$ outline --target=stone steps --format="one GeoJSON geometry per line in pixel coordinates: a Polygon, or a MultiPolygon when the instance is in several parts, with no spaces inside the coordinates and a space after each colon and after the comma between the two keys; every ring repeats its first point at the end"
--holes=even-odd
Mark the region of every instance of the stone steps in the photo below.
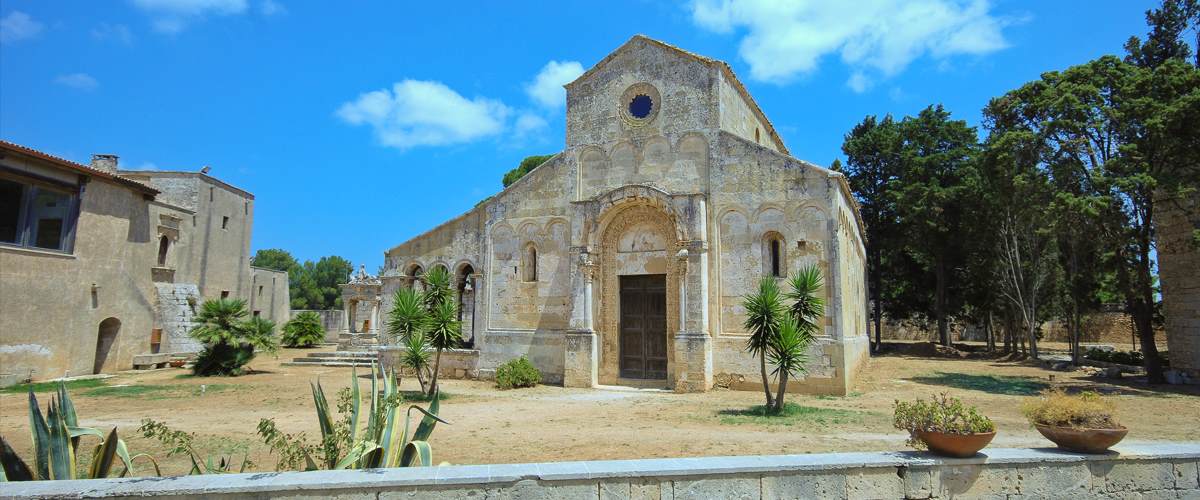
{"type": "Polygon", "coordinates": [[[283,363],[287,366],[320,365],[323,366],[350,366],[369,367],[376,362],[378,353],[372,350],[352,351],[340,351],[329,351],[309,353],[304,357],[295,358],[290,362],[283,363]]]}

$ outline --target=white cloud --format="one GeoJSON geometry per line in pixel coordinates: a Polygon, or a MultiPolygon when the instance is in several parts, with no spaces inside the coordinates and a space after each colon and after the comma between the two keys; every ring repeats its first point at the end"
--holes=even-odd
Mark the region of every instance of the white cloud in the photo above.
{"type": "Polygon", "coordinates": [[[745,31],[739,46],[739,56],[749,64],[752,79],[784,84],[798,76],[815,72],[824,56],[837,53],[853,74],[846,84],[856,91],[866,91],[873,79],[893,76],[906,68],[913,60],[924,55],[939,59],[960,55],[983,55],[1002,49],[1008,46],[1001,31],[1009,22],[990,13],[990,4],[985,0],[867,0],[852,2],[813,0],[778,2],[767,0],[696,0],[692,6],[693,21],[702,28],[719,33],[732,33],[740,29],[745,31]]]}
{"type": "Polygon", "coordinates": [[[130,29],[125,24],[115,24],[103,23],[91,30],[92,37],[98,40],[114,40],[127,45],[131,44],[133,40],[133,35],[130,29]]]}
{"type": "Polygon", "coordinates": [[[13,11],[0,19],[0,42],[13,42],[34,37],[40,33],[43,28],[42,24],[34,20],[26,13],[19,11],[13,11]]]}
{"type": "Polygon", "coordinates": [[[99,84],[95,78],[85,73],[74,73],[58,76],[54,81],[58,84],[77,89],[87,91],[94,90],[99,84]]]}
{"type": "Polygon", "coordinates": [[[153,28],[160,32],[172,34],[180,32],[190,21],[203,18],[209,15],[232,15],[244,13],[247,9],[247,0],[132,0],[132,4],[151,15],[153,28]]]}
{"type": "Polygon", "coordinates": [[[355,125],[369,124],[380,142],[387,146],[404,149],[420,146],[434,146],[464,143],[504,132],[511,110],[500,101],[481,97],[467,99],[441,82],[433,81],[404,80],[394,84],[391,89],[383,89],[362,94],[356,99],[343,104],[336,113],[342,120],[355,125]]]}
{"type": "Polygon", "coordinates": [[[565,104],[565,90],[563,86],[580,76],[584,71],[582,65],[576,61],[565,61],[561,62],[550,60],[541,70],[532,81],[525,86],[525,90],[529,97],[536,103],[547,108],[555,109],[561,107],[565,104]]]}
{"type": "Polygon", "coordinates": [[[285,6],[272,0],[264,0],[260,5],[260,11],[262,15],[269,16],[288,13],[285,6]]]}

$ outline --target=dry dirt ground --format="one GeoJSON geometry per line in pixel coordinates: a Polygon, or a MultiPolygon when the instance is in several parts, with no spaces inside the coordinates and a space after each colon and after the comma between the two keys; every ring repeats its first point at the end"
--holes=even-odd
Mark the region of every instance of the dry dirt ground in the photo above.
{"type": "MultiPolygon", "coordinates": [[[[789,396],[789,400],[805,407],[798,415],[781,419],[738,415],[764,398],[760,392],[715,391],[703,394],[681,394],[623,389],[567,389],[551,386],[501,392],[487,382],[444,380],[442,414],[453,425],[439,425],[432,436],[435,461],[466,464],[568,460],[799,453],[904,449],[905,434],[891,427],[891,405],[895,398],[927,397],[943,391],[978,406],[997,423],[999,433],[992,446],[1013,447],[1048,445],[1020,415],[1020,401],[1049,386],[1096,389],[1115,398],[1121,420],[1130,430],[1128,441],[1200,441],[1200,388],[1163,387],[1151,389],[1133,379],[1107,380],[1086,378],[1082,372],[1055,372],[1019,362],[927,358],[890,355],[871,359],[854,392],[846,397],[789,396]]],[[[275,470],[275,459],[255,436],[260,418],[274,418],[285,432],[319,436],[308,383],[319,378],[330,397],[351,382],[350,368],[281,366],[281,362],[305,354],[299,350],[284,350],[277,357],[261,356],[251,364],[258,373],[234,378],[193,378],[183,368],[119,374],[93,387],[76,387],[71,391],[82,425],[107,430],[116,425],[133,452],[150,452],[164,465],[164,473],[185,473],[188,467],[184,457],[163,458],[167,449],[136,432],[143,418],[152,418],[197,435],[196,445],[202,453],[218,455],[247,449],[258,470],[275,470]]],[[[31,454],[26,394],[6,392],[0,394],[0,433],[23,457],[31,454]]],[[[402,389],[416,389],[417,380],[404,379],[402,389]]],[[[38,393],[44,409],[51,393],[38,393]]],[[[359,379],[365,391],[369,382],[359,379]]]]}

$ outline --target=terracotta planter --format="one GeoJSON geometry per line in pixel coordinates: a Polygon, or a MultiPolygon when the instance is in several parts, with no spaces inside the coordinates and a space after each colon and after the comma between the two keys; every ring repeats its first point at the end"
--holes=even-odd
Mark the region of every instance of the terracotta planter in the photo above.
{"type": "Polygon", "coordinates": [[[180,359],[173,359],[169,361],[169,366],[176,368],[180,368],[184,366],[186,364],[186,360],[180,359]]]}
{"type": "Polygon", "coordinates": [[[987,446],[995,436],[996,432],[968,434],[958,434],[927,431],[916,431],[912,434],[926,444],[931,452],[940,455],[958,458],[965,458],[973,456],[980,450],[987,446]]]}
{"type": "Polygon", "coordinates": [[[1076,452],[1094,454],[1104,453],[1123,439],[1128,432],[1128,428],[1114,429],[1080,429],[1065,427],[1056,427],[1040,425],[1035,425],[1038,431],[1045,437],[1056,444],[1060,448],[1076,452]]]}

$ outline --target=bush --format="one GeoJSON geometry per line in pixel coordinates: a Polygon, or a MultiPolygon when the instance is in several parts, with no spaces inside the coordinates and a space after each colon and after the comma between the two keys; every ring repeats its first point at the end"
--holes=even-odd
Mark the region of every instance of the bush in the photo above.
{"type": "MultiPolygon", "coordinates": [[[[1144,362],[1144,357],[1142,352],[1136,351],[1118,351],[1114,350],[1110,351],[1096,348],[1090,348],[1085,352],[1084,357],[1089,360],[1121,364],[1135,366],[1142,366],[1144,362]]],[[[1159,358],[1165,367],[1169,366],[1166,352],[1159,352],[1159,358]]]]}
{"type": "Polygon", "coordinates": [[[1124,428],[1116,420],[1113,414],[1115,409],[1113,403],[1103,398],[1095,392],[1083,392],[1077,395],[1069,395],[1059,389],[1046,392],[1039,398],[1026,401],[1023,405],[1023,412],[1031,424],[1058,427],[1101,429],[1119,429],[1124,428]]]}
{"type": "Polygon", "coordinates": [[[268,320],[256,317],[246,320],[247,313],[244,300],[236,299],[213,299],[204,302],[195,320],[200,324],[191,330],[190,335],[202,343],[204,348],[198,356],[193,369],[194,374],[200,376],[225,375],[239,375],[244,373],[244,366],[254,358],[256,349],[273,352],[278,348],[277,340],[274,334],[275,324],[268,320]]]}
{"type": "Polygon", "coordinates": [[[940,397],[936,396],[928,402],[921,399],[911,402],[894,401],[894,426],[899,429],[910,431],[909,445],[918,449],[924,448],[924,443],[915,437],[917,432],[937,432],[951,434],[971,434],[991,432],[995,430],[994,424],[988,417],[980,415],[976,407],[966,405],[957,398],[952,398],[943,393],[940,397]]]}
{"type": "Polygon", "coordinates": [[[311,347],[324,341],[326,333],[321,324],[320,316],[316,312],[306,311],[298,314],[292,318],[284,325],[281,340],[286,347],[311,347]]]}
{"type": "Polygon", "coordinates": [[[498,367],[496,371],[496,382],[498,388],[507,389],[525,387],[533,387],[540,383],[542,377],[540,372],[526,357],[521,357],[510,361],[498,367]]]}

